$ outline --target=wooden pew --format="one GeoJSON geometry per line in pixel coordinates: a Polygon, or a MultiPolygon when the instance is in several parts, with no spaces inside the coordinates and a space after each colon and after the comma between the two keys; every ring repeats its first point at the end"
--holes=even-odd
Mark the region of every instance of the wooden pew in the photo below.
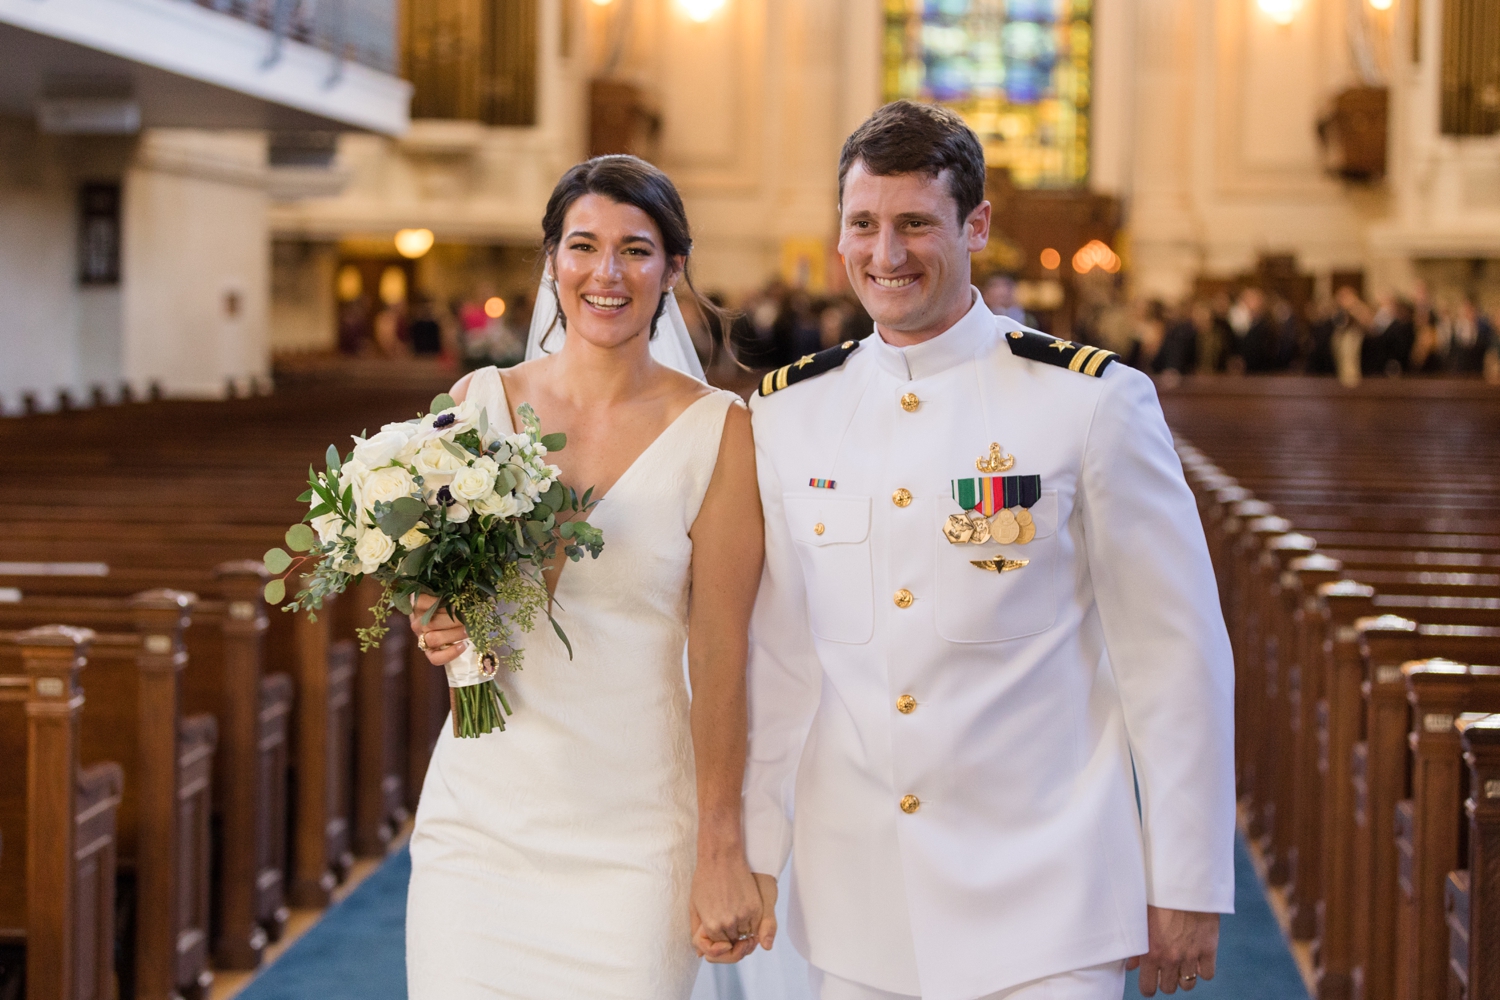
{"type": "Polygon", "coordinates": [[[1462,751],[1455,720],[1465,712],[1500,712],[1500,666],[1465,665],[1442,660],[1429,660],[1403,665],[1411,712],[1411,799],[1398,805],[1397,840],[1400,891],[1396,951],[1396,996],[1401,1000],[1443,996],[1448,986],[1449,939],[1444,902],[1445,886],[1450,872],[1459,866],[1463,796],[1462,751]]]}
{"type": "Polygon", "coordinates": [[[1459,662],[1481,662],[1500,659],[1500,628],[1424,626],[1386,616],[1360,625],[1365,664],[1363,690],[1365,739],[1355,745],[1352,756],[1353,803],[1351,920],[1353,935],[1351,979],[1356,994],[1371,998],[1395,996],[1398,983],[1396,961],[1399,859],[1391,824],[1397,818],[1397,804],[1407,799],[1410,782],[1408,739],[1410,714],[1403,663],[1444,658],[1459,662]]]}
{"type": "Polygon", "coordinates": [[[1463,716],[1458,726],[1468,781],[1469,795],[1464,805],[1468,830],[1466,868],[1449,874],[1446,890],[1449,937],[1448,994],[1449,1000],[1497,1000],[1500,996],[1500,714],[1480,717],[1463,716]]]}
{"type": "MultiPolygon", "coordinates": [[[[228,564],[218,568],[223,600],[195,600],[192,626],[183,632],[189,665],[181,672],[182,714],[208,714],[217,721],[218,749],[213,756],[214,855],[217,860],[211,898],[217,935],[211,945],[216,962],[223,968],[254,968],[267,941],[278,936],[288,917],[283,890],[286,854],[288,740],[293,686],[286,675],[262,676],[263,638],[267,620],[261,592],[264,572],[259,563],[228,564]]],[[[0,627],[48,620],[73,621],[102,632],[135,627],[136,615],[133,598],[28,596],[12,604],[0,604],[0,627]]]]}
{"type": "Polygon", "coordinates": [[[79,679],[93,634],[87,630],[50,625],[0,638],[0,756],[23,765],[0,768],[0,824],[7,837],[0,855],[0,939],[13,953],[23,951],[26,1000],[113,1000],[116,994],[113,970],[116,812],[122,792],[121,769],[111,762],[79,768],[79,718],[85,702],[79,679]]]}

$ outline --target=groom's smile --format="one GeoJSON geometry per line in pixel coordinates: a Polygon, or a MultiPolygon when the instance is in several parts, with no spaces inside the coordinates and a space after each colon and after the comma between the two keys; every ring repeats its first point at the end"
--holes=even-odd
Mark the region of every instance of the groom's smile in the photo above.
{"type": "Polygon", "coordinates": [[[988,235],[989,207],[985,202],[962,220],[945,171],[935,176],[919,173],[874,174],[862,162],[856,161],[844,176],[839,251],[844,258],[850,282],[885,339],[896,344],[918,343],[950,327],[971,307],[968,254],[984,247],[988,235]]]}

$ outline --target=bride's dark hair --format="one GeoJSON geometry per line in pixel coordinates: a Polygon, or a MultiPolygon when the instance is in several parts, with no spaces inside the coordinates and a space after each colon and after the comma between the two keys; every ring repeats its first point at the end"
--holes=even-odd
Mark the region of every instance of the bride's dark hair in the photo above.
{"type": "MultiPolygon", "coordinates": [[[[717,347],[725,318],[724,311],[697,292],[688,271],[687,262],[692,250],[692,237],[682,200],[674,184],[663,171],[636,156],[618,154],[595,157],[572,167],[561,177],[550,196],[542,222],[544,256],[552,260],[561,243],[566,214],[576,201],[588,194],[596,194],[639,209],[651,217],[661,234],[666,256],[684,260],[682,279],[698,307],[709,321],[707,325],[717,347]]],[[[665,311],[670,290],[664,290],[652,320],[651,338],[655,337],[657,323],[665,311]]],[[[558,321],[566,331],[566,321],[559,298],[558,321]]]]}

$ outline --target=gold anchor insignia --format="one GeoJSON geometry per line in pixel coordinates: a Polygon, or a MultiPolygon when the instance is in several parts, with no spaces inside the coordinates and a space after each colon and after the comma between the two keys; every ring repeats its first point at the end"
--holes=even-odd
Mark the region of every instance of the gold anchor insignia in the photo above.
{"type": "Polygon", "coordinates": [[[1009,559],[997,556],[989,559],[979,560],[971,560],[971,565],[991,572],[1002,573],[1019,570],[1030,564],[1028,559],[1009,559]]]}
{"type": "Polygon", "coordinates": [[[976,459],[975,466],[978,471],[986,473],[994,473],[1007,471],[1012,468],[1015,462],[1014,456],[1004,455],[998,443],[990,443],[988,456],[976,459]]]}
{"type": "Polygon", "coordinates": [[[814,361],[813,355],[809,354],[800,358],[793,366],[799,370],[814,361]]]}

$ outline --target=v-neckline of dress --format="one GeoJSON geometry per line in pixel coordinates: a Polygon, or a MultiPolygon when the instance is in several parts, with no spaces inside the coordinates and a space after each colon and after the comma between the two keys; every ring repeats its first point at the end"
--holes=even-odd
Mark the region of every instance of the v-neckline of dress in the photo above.
{"type": "MultiPolygon", "coordinates": [[[[612,496],[640,465],[647,456],[684,421],[687,416],[703,402],[716,396],[720,391],[710,387],[709,391],[701,395],[674,417],[631,462],[610,487],[606,494],[595,499],[596,503],[601,504],[608,496],[612,496]]],[[[498,368],[495,373],[500,392],[500,401],[504,408],[512,433],[516,433],[514,422],[509,403],[508,393],[498,368]]],[[[548,589],[548,609],[556,602],[567,560],[561,560],[558,564],[558,571],[552,587],[548,589]]],[[[545,587],[545,568],[543,579],[545,587]]]]}
{"type": "MultiPolygon", "coordinates": [[[[717,395],[720,390],[709,387],[709,391],[699,396],[670,421],[632,461],[611,485],[607,493],[596,498],[601,503],[608,495],[612,495],[656,447],[665,438],[701,403],[717,395]]],[[[508,393],[497,368],[496,376],[500,389],[500,400],[504,407],[511,433],[517,433],[509,404],[508,393]]]]}

